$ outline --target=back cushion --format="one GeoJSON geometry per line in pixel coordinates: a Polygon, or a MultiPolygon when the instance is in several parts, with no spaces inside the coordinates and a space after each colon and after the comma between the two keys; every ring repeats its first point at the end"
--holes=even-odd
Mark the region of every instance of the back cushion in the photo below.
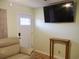
{"type": "Polygon", "coordinates": [[[5,39],[0,39],[0,48],[3,47],[4,47],[14,44],[19,43],[19,39],[17,38],[3,38],[5,39]]]}
{"type": "Polygon", "coordinates": [[[4,58],[15,54],[19,53],[19,48],[20,50],[19,45],[20,44],[16,44],[14,45],[9,46],[1,48],[0,49],[0,56],[1,54],[3,58],[4,56],[4,58]]]}

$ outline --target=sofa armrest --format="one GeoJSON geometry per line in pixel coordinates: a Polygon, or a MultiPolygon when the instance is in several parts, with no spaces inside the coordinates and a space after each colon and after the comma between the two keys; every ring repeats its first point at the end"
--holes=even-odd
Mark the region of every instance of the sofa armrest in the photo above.
{"type": "Polygon", "coordinates": [[[21,47],[21,53],[27,54],[27,55],[31,56],[31,55],[34,50],[33,48],[25,48],[21,47]]]}

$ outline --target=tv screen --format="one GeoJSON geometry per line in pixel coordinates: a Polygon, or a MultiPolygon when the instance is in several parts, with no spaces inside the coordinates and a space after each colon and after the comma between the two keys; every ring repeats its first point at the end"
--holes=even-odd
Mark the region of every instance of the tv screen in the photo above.
{"type": "Polygon", "coordinates": [[[75,6],[73,1],[71,2],[63,3],[59,3],[57,4],[44,7],[44,14],[45,22],[48,23],[53,23],[60,22],[58,23],[67,22],[74,22],[74,15],[75,9],[74,11],[75,7],[74,9],[75,6]]]}

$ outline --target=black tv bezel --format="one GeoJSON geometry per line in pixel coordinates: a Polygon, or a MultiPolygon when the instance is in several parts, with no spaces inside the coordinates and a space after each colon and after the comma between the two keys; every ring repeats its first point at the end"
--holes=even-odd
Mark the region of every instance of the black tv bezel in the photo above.
{"type": "Polygon", "coordinates": [[[76,13],[76,7],[77,3],[73,1],[70,1],[66,2],[61,2],[47,6],[46,5],[43,9],[44,13],[44,21],[46,23],[71,23],[75,22],[76,16],[75,17],[76,13]],[[56,22],[53,22],[46,20],[51,18],[50,17],[49,12],[47,16],[49,17],[45,17],[46,16],[45,13],[45,8],[46,8],[50,9],[48,8],[54,5],[61,4],[66,4],[67,3],[73,3],[74,8],[73,6],[74,10],[73,14],[74,12],[73,21],[68,21],[58,22],[60,21],[56,22]]]}

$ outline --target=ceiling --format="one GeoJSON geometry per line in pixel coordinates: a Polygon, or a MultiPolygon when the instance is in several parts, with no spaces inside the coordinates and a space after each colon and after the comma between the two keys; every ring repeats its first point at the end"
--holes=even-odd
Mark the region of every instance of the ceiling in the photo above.
{"type": "Polygon", "coordinates": [[[65,1],[63,0],[46,0],[48,1],[40,0],[10,0],[8,1],[16,3],[27,6],[34,8],[41,7],[54,3],[62,1],[65,1]]]}

